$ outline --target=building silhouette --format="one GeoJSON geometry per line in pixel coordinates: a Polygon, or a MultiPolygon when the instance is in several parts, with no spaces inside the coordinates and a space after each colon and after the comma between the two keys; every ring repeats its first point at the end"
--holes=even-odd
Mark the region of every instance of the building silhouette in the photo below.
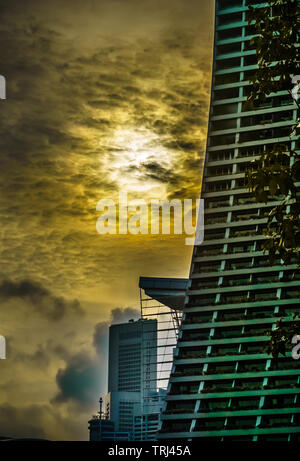
{"type": "Polygon", "coordinates": [[[297,106],[286,90],[271,94],[252,110],[243,105],[250,91],[249,79],[257,67],[256,51],[250,41],[255,32],[253,26],[248,24],[245,15],[249,4],[258,6],[265,3],[259,0],[217,0],[216,4],[213,73],[210,115],[202,194],[205,204],[205,237],[202,245],[194,248],[189,285],[163,416],[163,421],[159,439],[188,439],[199,438],[210,441],[233,440],[300,440],[300,361],[294,360],[290,353],[276,360],[266,353],[265,347],[270,339],[266,332],[275,327],[277,319],[284,316],[286,321],[291,320],[294,313],[299,312],[300,274],[296,264],[285,265],[277,256],[272,266],[263,250],[268,213],[277,202],[257,203],[245,185],[245,169],[268,146],[275,146],[279,143],[299,149],[298,136],[290,138],[291,126],[297,121],[297,106]]]}
{"type": "Polygon", "coordinates": [[[108,380],[108,394],[106,398],[106,408],[108,408],[109,417],[115,424],[116,431],[124,431],[133,433],[133,417],[138,414],[142,414],[145,395],[150,392],[156,392],[157,366],[157,320],[139,320],[111,326],[109,332],[109,357],[108,380]]]}

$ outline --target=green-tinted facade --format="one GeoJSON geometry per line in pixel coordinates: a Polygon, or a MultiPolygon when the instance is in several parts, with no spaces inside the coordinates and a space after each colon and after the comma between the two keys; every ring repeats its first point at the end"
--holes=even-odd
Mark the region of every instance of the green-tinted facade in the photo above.
{"type": "MultiPolygon", "coordinates": [[[[291,126],[297,119],[297,106],[287,92],[272,94],[254,111],[246,111],[242,104],[249,92],[249,77],[257,66],[255,49],[249,44],[255,30],[245,20],[248,0],[218,0],[216,7],[216,26],[211,106],[206,159],[201,198],[205,198],[205,238],[202,245],[194,249],[190,278],[190,285],[172,371],[160,439],[185,439],[200,438],[206,440],[300,440],[300,360],[294,360],[289,353],[276,362],[264,351],[269,338],[266,334],[281,316],[291,320],[294,312],[300,312],[300,272],[296,270],[296,265],[284,266],[279,257],[272,267],[262,250],[265,237],[266,217],[275,202],[258,205],[245,186],[244,172],[248,164],[268,145],[279,143],[292,143],[292,148],[299,149],[297,137],[290,139],[291,126]]],[[[252,0],[251,4],[259,6],[265,2],[252,0]]]]}

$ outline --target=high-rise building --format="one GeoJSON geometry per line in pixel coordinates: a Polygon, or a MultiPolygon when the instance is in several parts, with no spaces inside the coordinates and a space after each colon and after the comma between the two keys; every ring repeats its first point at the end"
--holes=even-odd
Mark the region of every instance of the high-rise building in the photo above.
{"type": "Polygon", "coordinates": [[[298,136],[290,138],[291,126],[297,121],[297,106],[286,90],[271,94],[252,110],[243,105],[250,90],[249,79],[257,67],[256,51],[250,40],[255,33],[255,28],[246,21],[246,13],[249,3],[257,7],[266,3],[259,0],[216,0],[215,33],[212,90],[207,148],[201,198],[205,200],[205,236],[202,245],[194,248],[189,285],[168,392],[160,439],[187,439],[200,438],[204,440],[300,440],[300,361],[294,360],[289,353],[276,361],[264,350],[269,338],[266,332],[274,328],[279,317],[291,320],[294,312],[300,312],[300,274],[295,264],[284,265],[278,256],[271,266],[268,257],[263,251],[267,217],[272,207],[279,202],[257,203],[247,188],[244,176],[246,168],[268,146],[275,146],[279,143],[299,149],[298,136]]]}
{"type": "Polygon", "coordinates": [[[161,425],[161,415],[165,400],[166,390],[161,388],[157,391],[148,393],[147,398],[144,405],[144,409],[142,413],[134,415],[133,428],[133,440],[138,441],[156,441],[158,431],[161,425]]]}
{"type": "Polygon", "coordinates": [[[109,358],[108,381],[108,394],[106,400],[106,408],[108,409],[109,417],[115,424],[116,431],[123,431],[133,433],[133,421],[134,415],[139,415],[143,414],[146,394],[156,391],[157,381],[157,320],[146,320],[130,321],[124,324],[112,325],[109,332],[109,358]]]}

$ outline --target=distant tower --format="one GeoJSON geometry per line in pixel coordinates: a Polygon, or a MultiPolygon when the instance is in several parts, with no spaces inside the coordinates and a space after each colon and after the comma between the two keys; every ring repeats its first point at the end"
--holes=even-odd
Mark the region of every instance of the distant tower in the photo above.
{"type": "Polygon", "coordinates": [[[103,413],[102,411],[103,401],[102,397],[100,397],[99,402],[100,407],[99,414],[100,420],[102,419],[103,413]]]}
{"type": "Polygon", "coordinates": [[[106,405],[109,405],[109,418],[115,422],[116,431],[133,431],[133,418],[134,414],[142,414],[144,402],[145,393],[156,392],[157,382],[157,320],[140,320],[111,326],[109,332],[109,363],[108,386],[108,395],[106,399],[106,405]]]}

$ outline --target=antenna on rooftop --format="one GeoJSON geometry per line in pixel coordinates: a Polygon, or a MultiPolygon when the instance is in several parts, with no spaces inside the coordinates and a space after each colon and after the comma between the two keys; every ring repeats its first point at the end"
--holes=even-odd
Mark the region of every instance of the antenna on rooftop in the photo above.
{"type": "Polygon", "coordinates": [[[102,410],[103,400],[101,396],[99,400],[100,408],[99,414],[100,416],[100,421],[102,418],[102,414],[103,414],[102,410]]]}

